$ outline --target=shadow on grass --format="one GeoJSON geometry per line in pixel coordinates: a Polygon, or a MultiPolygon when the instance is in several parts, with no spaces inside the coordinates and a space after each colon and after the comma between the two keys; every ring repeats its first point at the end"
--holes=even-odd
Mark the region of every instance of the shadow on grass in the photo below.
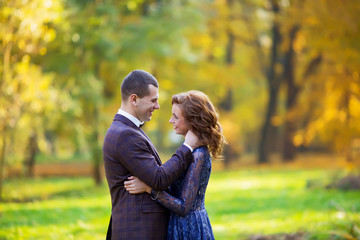
{"type": "Polygon", "coordinates": [[[83,187],[79,187],[78,189],[65,190],[47,194],[43,194],[29,197],[9,197],[4,199],[3,202],[6,203],[28,203],[40,201],[50,200],[62,198],[81,198],[90,196],[99,191],[99,187],[89,187],[85,189],[83,187]]]}
{"type": "Polygon", "coordinates": [[[97,218],[110,216],[108,207],[64,207],[60,207],[54,206],[38,209],[15,209],[7,210],[3,211],[1,225],[0,229],[7,229],[12,227],[31,226],[61,225],[68,225],[75,224],[79,221],[91,221],[97,218]]]}
{"type": "Polygon", "coordinates": [[[108,195],[108,189],[105,183],[99,186],[96,186],[91,178],[36,178],[34,179],[15,179],[5,182],[3,202],[8,203],[29,203],[39,201],[51,200],[61,198],[79,198],[90,197],[94,195],[108,195]]]}

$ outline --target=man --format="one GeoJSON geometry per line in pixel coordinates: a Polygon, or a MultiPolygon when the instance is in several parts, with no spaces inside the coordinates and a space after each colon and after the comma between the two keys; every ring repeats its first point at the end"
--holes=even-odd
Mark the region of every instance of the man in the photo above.
{"type": "Polygon", "coordinates": [[[150,140],[140,127],[145,122],[150,120],[154,111],[160,108],[158,101],[158,81],[150,74],[141,70],[134,70],[125,77],[121,85],[122,102],[120,108],[106,134],[103,147],[104,166],[112,200],[112,215],[108,230],[107,239],[117,240],[152,239],[157,240],[166,239],[169,214],[166,209],[155,201],[156,197],[145,193],[136,195],[129,194],[124,187],[124,181],[131,175],[136,176],[148,185],[157,190],[166,190],[168,186],[178,178],[192,159],[192,150],[199,145],[199,140],[190,130],[186,136],[184,144],[178,148],[175,154],[163,166],[155,148],[150,140]]]}

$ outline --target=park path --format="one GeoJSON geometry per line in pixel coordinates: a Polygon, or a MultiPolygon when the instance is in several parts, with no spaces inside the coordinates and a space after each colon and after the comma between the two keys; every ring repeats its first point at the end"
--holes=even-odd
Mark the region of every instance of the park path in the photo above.
{"type": "MultiPolygon", "coordinates": [[[[360,159],[351,163],[347,162],[345,158],[341,156],[332,154],[318,154],[311,153],[307,154],[300,154],[293,162],[285,163],[281,162],[279,156],[274,155],[270,163],[259,165],[255,163],[256,159],[254,155],[243,155],[240,160],[229,165],[229,169],[253,168],[257,169],[264,168],[295,169],[317,168],[344,169],[350,169],[360,165],[360,159]]],[[[84,162],[78,163],[56,163],[36,164],[34,173],[36,177],[61,176],[67,176],[71,177],[82,176],[92,176],[93,170],[91,162],[84,162]]],[[[213,170],[224,170],[224,162],[215,160],[213,163],[213,170]]],[[[104,167],[100,166],[102,174],[105,177],[104,167]]]]}
{"type": "MultiPolygon", "coordinates": [[[[35,177],[61,176],[71,177],[84,176],[92,176],[93,174],[93,170],[92,163],[90,162],[83,162],[79,163],[53,163],[39,164],[35,165],[34,173],[35,177]]],[[[104,177],[105,175],[103,166],[101,166],[101,172],[104,177]]]]}

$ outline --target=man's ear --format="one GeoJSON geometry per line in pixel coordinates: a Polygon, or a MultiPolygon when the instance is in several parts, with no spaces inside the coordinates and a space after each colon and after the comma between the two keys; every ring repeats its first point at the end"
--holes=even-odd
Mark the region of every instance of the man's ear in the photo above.
{"type": "Polygon", "coordinates": [[[130,98],[130,102],[131,104],[136,106],[137,105],[137,101],[138,97],[136,94],[131,94],[129,98],[130,98]]]}

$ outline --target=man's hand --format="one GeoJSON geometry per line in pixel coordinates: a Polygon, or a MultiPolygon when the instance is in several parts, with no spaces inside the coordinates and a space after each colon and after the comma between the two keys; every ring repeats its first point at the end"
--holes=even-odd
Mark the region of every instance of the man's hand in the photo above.
{"type": "Polygon", "coordinates": [[[194,149],[202,145],[201,144],[201,143],[197,135],[195,134],[190,130],[189,130],[185,136],[185,143],[187,144],[194,149]]]}
{"type": "Polygon", "coordinates": [[[147,185],[139,179],[138,178],[134,176],[130,176],[127,181],[124,182],[125,189],[131,194],[136,194],[143,193],[145,192],[150,193],[152,189],[147,185]]]}

